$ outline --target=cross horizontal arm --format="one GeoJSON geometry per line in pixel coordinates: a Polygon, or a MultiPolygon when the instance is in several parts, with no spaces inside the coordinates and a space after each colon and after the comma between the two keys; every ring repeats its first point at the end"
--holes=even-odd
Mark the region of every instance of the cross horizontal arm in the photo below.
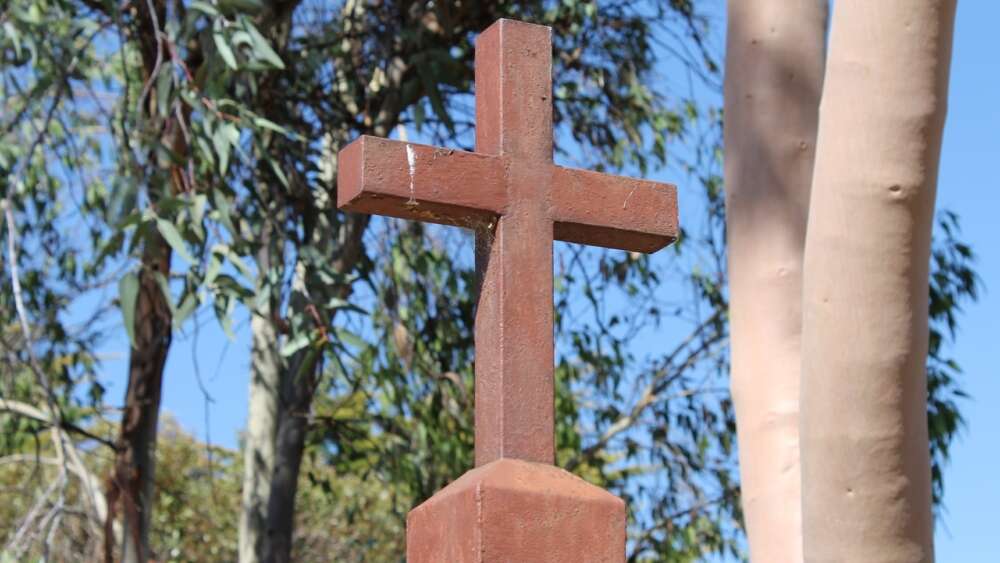
{"type": "Polygon", "coordinates": [[[551,188],[551,216],[554,222],[554,238],[564,241],[646,253],[653,252],[677,240],[678,226],[676,189],[673,185],[576,169],[554,166],[551,188]]]}
{"type": "Polygon", "coordinates": [[[340,151],[338,167],[338,207],[347,211],[381,215],[473,228],[492,220],[504,210],[507,200],[503,162],[498,157],[368,136],[362,136],[340,151]]]}

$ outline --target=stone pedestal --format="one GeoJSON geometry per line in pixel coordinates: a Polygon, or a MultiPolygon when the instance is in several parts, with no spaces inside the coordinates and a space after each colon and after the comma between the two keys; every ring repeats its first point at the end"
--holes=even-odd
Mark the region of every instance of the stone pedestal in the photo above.
{"type": "Polygon", "coordinates": [[[500,459],[470,471],[409,513],[407,520],[407,559],[409,563],[585,563],[621,563],[625,561],[626,507],[621,499],[557,467],[512,459],[500,459]]]}

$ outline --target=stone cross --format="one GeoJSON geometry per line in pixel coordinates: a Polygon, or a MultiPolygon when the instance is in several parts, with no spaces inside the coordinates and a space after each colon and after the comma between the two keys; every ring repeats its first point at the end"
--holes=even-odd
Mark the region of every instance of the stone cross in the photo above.
{"type": "Polygon", "coordinates": [[[676,190],[673,186],[556,166],[553,162],[551,30],[547,27],[502,19],[477,37],[475,67],[476,113],[476,151],[470,152],[370,137],[359,138],[339,152],[338,205],[344,210],[471,228],[476,233],[476,264],[480,287],[475,322],[475,468],[409,513],[407,524],[407,558],[411,563],[541,561],[559,562],[624,561],[626,512],[623,501],[550,464],[554,463],[553,240],[560,240],[639,252],[653,252],[672,242],[677,236],[676,190]]]}
{"type": "Polygon", "coordinates": [[[476,152],[469,152],[363,136],[342,150],[339,157],[338,206],[345,210],[472,228],[476,234],[476,261],[480,287],[475,323],[475,441],[477,466],[503,457],[551,464],[554,460],[553,308],[552,241],[559,240],[648,253],[671,243],[677,235],[676,190],[670,185],[562,167],[553,164],[551,30],[547,27],[502,19],[478,37],[475,57],[476,152]]]}

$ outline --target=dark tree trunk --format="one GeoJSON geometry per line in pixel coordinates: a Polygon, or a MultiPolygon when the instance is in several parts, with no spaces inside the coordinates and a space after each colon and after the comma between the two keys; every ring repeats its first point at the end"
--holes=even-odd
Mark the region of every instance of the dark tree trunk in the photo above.
{"type": "Polygon", "coordinates": [[[267,511],[267,536],[263,561],[270,563],[285,563],[291,561],[295,508],[299,472],[304,450],[310,408],[321,365],[318,359],[319,351],[311,347],[290,362],[293,366],[285,376],[281,390],[280,411],[276,440],[275,459],[267,511]]]}
{"type": "MultiPolygon", "coordinates": [[[[267,512],[267,527],[261,560],[270,563],[284,563],[292,560],[295,506],[299,472],[304,451],[312,400],[322,372],[322,351],[310,345],[295,354],[284,363],[281,383],[273,469],[267,512]]],[[[318,247],[325,247],[334,257],[332,265],[334,270],[343,274],[350,273],[363,255],[362,237],[370,218],[364,215],[345,216],[342,222],[327,226],[328,232],[317,231],[311,234],[318,247]]],[[[334,312],[325,311],[316,303],[325,303],[332,295],[344,299],[352,293],[349,285],[329,286],[311,278],[307,271],[296,272],[290,307],[300,315],[309,309],[314,312],[316,322],[326,326],[333,323],[334,312]]]]}
{"type": "Polygon", "coordinates": [[[135,341],[130,354],[128,383],[115,464],[108,488],[109,509],[106,524],[105,557],[108,562],[114,561],[115,543],[113,525],[118,507],[121,511],[123,533],[120,560],[124,563],[145,563],[151,556],[148,537],[153,495],[153,480],[155,469],[155,448],[162,383],[162,375],[171,341],[172,314],[157,278],[157,274],[168,275],[171,257],[170,248],[159,234],[154,232],[148,237],[143,254],[135,310],[135,341]]]}
{"type": "MultiPolygon", "coordinates": [[[[105,526],[105,559],[109,562],[116,560],[114,525],[120,509],[122,520],[122,535],[118,559],[124,563],[146,563],[152,556],[149,540],[150,521],[153,507],[156,443],[163,374],[172,335],[172,311],[161,286],[161,276],[170,279],[171,247],[156,229],[150,229],[144,238],[134,316],[134,340],[130,352],[128,381],[115,463],[107,486],[108,510],[105,526]]],[[[133,23],[136,43],[142,59],[144,82],[152,83],[166,49],[161,41],[163,27],[168,21],[165,0],[150,0],[136,4],[136,17],[133,23]]],[[[147,188],[150,205],[154,205],[169,193],[183,191],[183,168],[154,148],[147,152],[147,188]]],[[[188,149],[175,116],[159,117],[149,104],[143,104],[147,109],[148,126],[158,128],[162,145],[172,148],[175,159],[187,157],[188,149]]],[[[187,54],[187,67],[196,71],[202,61],[200,50],[194,47],[187,54]]],[[[145,102],[156,99],[155,85],[149,92],[145,102]]],[[[190,109],[181,111],[180,119],[188,120],[190,109]]]]}

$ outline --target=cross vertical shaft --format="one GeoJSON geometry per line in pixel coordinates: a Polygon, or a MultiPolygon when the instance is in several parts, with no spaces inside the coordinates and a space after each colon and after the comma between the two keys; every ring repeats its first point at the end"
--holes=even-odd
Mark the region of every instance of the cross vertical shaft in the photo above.
{"type": "Polygon", "coordinates": [[[484,32],[476,41],[476,153],[499,156],[507,170],[505,191],[509,194],[507,212],[476,232],[476,265],[480,286],[475,325],[476,364],[475,415],[475,460],[477,467],[504,457],[551,464],[554,460],[553,294],[552,261],[553,222],[549,217],[552,145],[551,74],[551,29],[503,21],[484,32]]]}

